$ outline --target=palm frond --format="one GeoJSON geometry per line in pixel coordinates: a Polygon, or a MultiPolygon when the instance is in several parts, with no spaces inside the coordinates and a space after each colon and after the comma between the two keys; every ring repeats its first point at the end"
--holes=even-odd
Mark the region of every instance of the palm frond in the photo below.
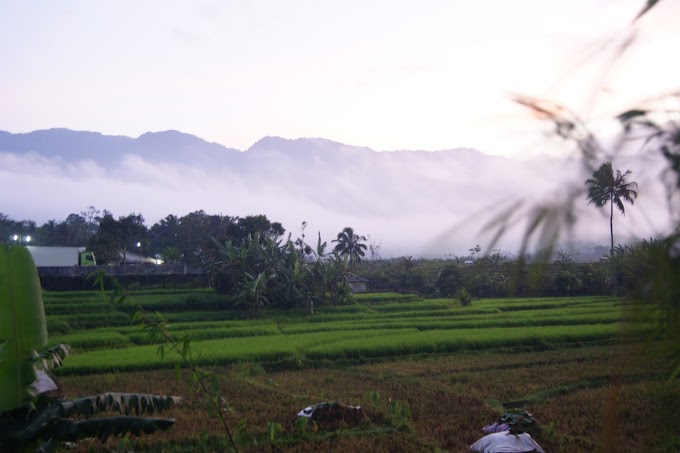
{"type": "Polygon", "coordinates": [[[618,210],[625,216],[625,209],[624,205],[622,201],[619,197],[614,197],[612,201],[618,210]]]}

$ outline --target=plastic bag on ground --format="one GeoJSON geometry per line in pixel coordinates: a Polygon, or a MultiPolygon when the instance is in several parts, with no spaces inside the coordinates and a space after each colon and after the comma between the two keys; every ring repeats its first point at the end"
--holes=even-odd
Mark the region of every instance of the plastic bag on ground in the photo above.
{"type": "Polygon", "coordinates": [[[511,427],[508,423],[501,423],[497,422],[492,424],[487,425],[482,428],[482,431],[488,434],[502,432],[506,431],[510,431],[511,427]]]}
{"type": "Polygon", "coordinates": [[[36,389],[38,393],[44,393],[53,392],[58,390],[56,383],[52,380],[46,372],[42,370],[38,370],[37,375],[38,379],[31,385],[36,389]]]}
{"type": "Polygon", "coordinates": [[[338,402],[334,402],[330,403],[329,402],[325,402],[310,406],[309,406],[299,412],[296,416],[301,417],[312,418],[316,410],[323,409],[328,409],[337,407],[342,408],[361,411],[361,406],[350,406],[342,404],[338,402]]]}
{"type": "Polygon", "coordinates": [[[536,443],[528,433],[524,433],[516,435],[506,431],[504,432],[489,434],[481,438],[470,446],[470,451],[481,453],[528,453],[533,452],[540,453],[544,453],[544,451],[537,442],[536,443]]]}

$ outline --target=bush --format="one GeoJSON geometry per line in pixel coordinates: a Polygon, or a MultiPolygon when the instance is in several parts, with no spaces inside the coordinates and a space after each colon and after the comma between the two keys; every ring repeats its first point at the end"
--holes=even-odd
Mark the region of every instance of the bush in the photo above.
{"type": "Polygon", "coordinates": [[[463,277],[459,266],[455,264],[449,264],[442,268],[435,284],[438,290],[440,295],[447,297],[453,296],[460,287],[463,277]]]}
{"type": "Polygon", "coordinates": [[[401,286],[400,290],[407,292],[414,292],[418,294],[428,294],[428,284],[426,276],[421,269],[413,268],[415,269],[406,269],[396,275],[401,286]]]}
{"type": "MultiPolygon", "coordinates": [[[[476,268],[467,273],[464,279],[463,284],[465,288],[469,288],[469,292],[478,298],[499,297],[498,285],[493,280],[490,274],[486,271],[482,269],[476,269],[476,268]]],[[[454,293],[454,298],[458,298],[455,295],[454,293]]]]}
{"type": "Polygon", "coordinates": [[[464,307],[469,306],[471,305],[473,297],[472,296],[465,288],[461,288],[456,291],[456,292],[454,296],[458,301],[460,305],[464,307]]]}
{"type": "Polygon", "coordinates": [[[561,296],[571,296],[578,293],[582,287],[583,283],[574,272],[563,270],[554,275],[553,282],[553,287],[554,295],[561,296]]]}

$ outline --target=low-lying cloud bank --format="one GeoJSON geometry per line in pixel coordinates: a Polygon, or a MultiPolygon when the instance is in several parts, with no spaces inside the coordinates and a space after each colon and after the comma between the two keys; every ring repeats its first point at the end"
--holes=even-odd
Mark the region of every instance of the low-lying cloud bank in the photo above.
{"type": "MultiPolygon", "coordinates": [[[[143,214],[149,226],[169,214],[181,215],[198,210],[235,216],[265,214],[272,220],[280,221],[295,238],[299,234],[301,221],[308,221],[307,239],[320,231],[323,239],[330,242],[343,227],[348,226],[380,243],[382,256],[444,256],[448,254],[463,254],[476,243],[485,247],[493,232],[481,233],[482,228],[502,211],[521,199],[527,211],[538,203],[557,203],[574,191],[583,190],[587,175],[578,159],[538,159],[523,161],[485,155],[473,150],[376,152],[317,139],[286,140],[271,138],[245,152],[232,154],[228,159],[197,159],[193,162],[151,158],[140,153],[127,153],[105,165],[95,159],[49,157],[34,151],[0,151],[0,191],[3,195],[0,211],[15,219],[30,219],[42,223],[51,219],[62,220],[70,213],[82,211],[88,206],[109,210],[118,216],[135,212],[143,214]]],[[[620,156],[615,162],[615,168],[630,169],[639,185],[639,197],[634,206],[626,206],[626,218],[615,212],[614,229],[616,242],[654,236],[667,230],[669,223],[664,190],[659,175],[666,163],[660,158],[647,156],[620,156]]],[[[585,194],[577,193],[573,212],[579,220],[565,238],[609,244],[608,209],[599,210],[586,205],[585,194]]],[[[516,252],[524,228],[521,222],[504,237],[496,247],[516,252]]]]}

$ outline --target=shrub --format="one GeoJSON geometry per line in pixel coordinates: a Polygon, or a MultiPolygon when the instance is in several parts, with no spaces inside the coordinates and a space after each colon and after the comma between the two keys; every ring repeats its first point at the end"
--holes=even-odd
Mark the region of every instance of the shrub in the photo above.
{"type": "Polygon", "coordinates": [[[440,272],[435,284],[441,296],[449,297],[453,296],[460,287],[463,280],[463,277],[459,266],[455,264],[450,264],[443,267],[440,272]]]}
{"type": "Polygon", "coordinates": [[[472,296],[465,288],[461,288],[456,291],[456,292],[454,296],[458,301],[460,305],[465,307],[471,305],[473,297],[472,296]]]}
{"type": "Polygon", "coordinates": [[[555,295],[562,296],[570,296],[578,292],[581,288],[583,284],[582,282],[574,272],[562,270],[555,275],[553,279],[553,290],[555,295]]]}

